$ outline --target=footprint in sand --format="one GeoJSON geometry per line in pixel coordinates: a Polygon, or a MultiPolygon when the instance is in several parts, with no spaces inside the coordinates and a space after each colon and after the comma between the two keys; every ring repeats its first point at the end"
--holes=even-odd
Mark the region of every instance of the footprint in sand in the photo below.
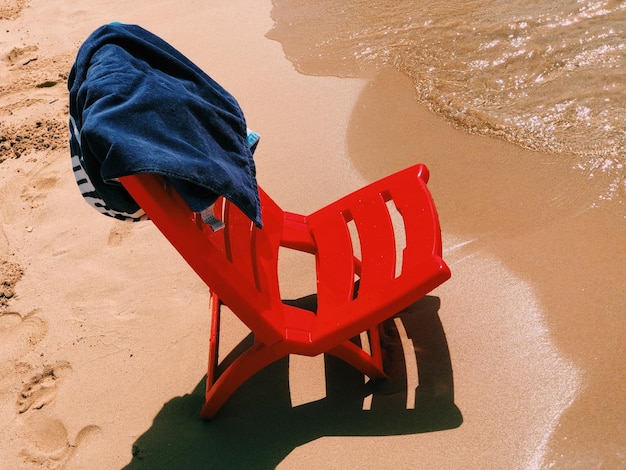
{"type": "Polygon", "coordinates": [[[31,45],[23,47],[15,47],[5,55],[5,61],[12,66],[15,65],[26,65],[32,61],[37,60],[38,54],[38,46],[34,45],[31,45]]]}
{"type": "Polygon", "coordinates": [[[59,419],[39,414],[32,414],[24,418],[21,435],[26,446],[21,450],[20,455],[25,465],[33,465],[50,470],[62,468],[71,458],[78,448],[87,444],[88,439],[100,432],[100,428],[94,425],[86,426],[79,431],[73,443],[69,439],[67,430],[64,425],[59,419]]]}
{"type": "Polygon", "coordinates": [[[71,369],[70,363],[65,362],[59,362],[51,366],[45,366],[42,372],[35,375],[25,384],[17,400],[17,411],[21,414],[29,410],[39,410],[51,402],[56,395],[58,384],[71,369]]]}
{"type": "Polygon", "coordinates": [[[112,247],[121,245],[124,240],[131,231],[133,224],[125,221],[117,221],[117,220],[113,222],[113,225],[109,233],[107,244],[112,247]]]}
{"type": "Polygon", "coordinates": [[[2,346],[0,349],[0,364],[5,364],[17,361],[34,349],[37,344],[42,340],[47,332],[47,323],[43,320],[35,315],[34,311],[23,317],[17,313],[8,313],[0,314],[0,343],[2,346]]]}
{"type": "Polygon", "coordinates": [[[31,209],[38,207],[42,201],[46,198],[47,194],[56,186],[60,179],[57,175],[52,175],[50,176],[42,176],[36,178],[22,190],[21,197],[23,201],[28,203],[31,209]]]}

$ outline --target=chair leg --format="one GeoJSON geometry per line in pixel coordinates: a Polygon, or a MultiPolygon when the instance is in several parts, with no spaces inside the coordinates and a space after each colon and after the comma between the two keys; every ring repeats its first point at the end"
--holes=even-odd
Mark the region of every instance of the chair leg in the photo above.
{"type": "Polygon", "coordinates": [[[328,353],[343,360],[354,367],[358,370],[372,379],[380,379],[389,378],[383,369],[379,330],[377,325],[368,331],[369,333],[371,354],[369,354],[360,347],[350,341],[345,341],[334,348],[328,351],[328,353]]]}
{"type": "Polygon", "coordinates": [[[209,341],[209,348],[208,365],[206,385],[206,391],[208,392],[215,382],[218,363],[219,351],[220,318],[221,307],[222,303],[218,296],[213,292],[209,290],[210,296],[211,326],[209,341]]]}
{"type": "Polygon", "coordinates": [[[253,375],[265,367],[285,356],[285,354],[278,354],[270,348],[261,343],[256,342],[233,362],[217,379],[214,383],[207,387],[205,398],[205,403],[199,416],[203,419],[208,420],[214,417],[214,416],[225,402],[235,391],[240,386],[253,375]]]}
{"type": "Polygon", "coordinates": [[[370,347],[371,355],[377,366],[383,371],[383,360],[381,340],[381,333],[382,324],[378,324],[369,330],[369,335],[370,347]]]}

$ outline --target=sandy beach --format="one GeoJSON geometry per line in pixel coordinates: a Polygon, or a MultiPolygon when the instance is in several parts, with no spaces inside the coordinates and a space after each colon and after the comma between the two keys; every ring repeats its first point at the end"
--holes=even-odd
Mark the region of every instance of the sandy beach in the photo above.
{"type": "MultiPolygon", "coordinates": [[[[368,71],[363,78],[300,75],[282,52],[289,34],[272,33],[271,1],[195,2],[0,0],[0,422],[0,469],[64,469],[277,468],[451,469],[626,468],[626,315],[626,284],[622,273],[626,264],[626,187],[606,198],[609,177],[576,170],[574,157],[529,151],[497,139],[466,134],[417,104],[410,80],[393,68],[368,71]],[[375,179],[420,161],[428,165],[443,233],[444,255],[454,277],[399,316],[418,358],[416,378],[400,358],[390,385],[373,396],[371,410],[363,410],[363,377],[335,361],[311,358],[282,360],[247,381],[210,423],[200,421],[209,329],[208,290],[150,222],[126,223],[100,215],[83,201],[71,171],[67,125],[67,75],[81,42],[98,26],[113,21],[138,24],[167,40],[237,97],[250,127],[262,136],[255,158],[259,183],[284,209],[306,214],[375,179]],[[419,392],[430,387],[453,394],[454,406],[440,410],[419,392]]],[[[306,276],[299,276],[297,259],[282,264],[286,297],[309,294],[306,276]]],[[[221,346],[228,353],[247,333],[235,318],[227,317],[221,346]]]]}

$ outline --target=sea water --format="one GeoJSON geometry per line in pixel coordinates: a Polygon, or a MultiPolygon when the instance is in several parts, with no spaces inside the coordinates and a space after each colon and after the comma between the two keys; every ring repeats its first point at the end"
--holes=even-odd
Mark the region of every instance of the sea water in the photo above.
{"type": "Polygon", "coordinates": [[[515,2],[499,0],[274,0],[273,16],[276,30],[291,28],[291,40],[282,43],[287,55],[302,73],[357,76],[373,65],[394,65],[413,79],[418,101],[470,132],[496,136],[531,149],[575,155],[575,165],[591,175],[595,172],[610,173],[614,182],[607,195],[625,190],[626,138],[626,1],[606,0],[519,0],[515,2]]]}

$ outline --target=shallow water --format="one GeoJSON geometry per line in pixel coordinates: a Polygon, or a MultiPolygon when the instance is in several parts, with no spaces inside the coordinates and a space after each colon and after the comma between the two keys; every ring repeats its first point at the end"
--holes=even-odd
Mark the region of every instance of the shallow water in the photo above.
{"type": "Polygon", "coordinates": [[[589,175],[600,172],[613,176],[604,198],[624,197],[626,152],[626,1],[604,0],[525,0],[511,3],[500,0],[465,1],[384,0],[274,0],[272,15],[276,24],[269,37],[289,37],[289,41],[281,41],[288,57],[302,73],[361,77],[372,66],[393,64],[410,76],[414,83],[418,100],[469,132],[496,136],[532,149],[576,155],[574,165],[589,175]]]}

